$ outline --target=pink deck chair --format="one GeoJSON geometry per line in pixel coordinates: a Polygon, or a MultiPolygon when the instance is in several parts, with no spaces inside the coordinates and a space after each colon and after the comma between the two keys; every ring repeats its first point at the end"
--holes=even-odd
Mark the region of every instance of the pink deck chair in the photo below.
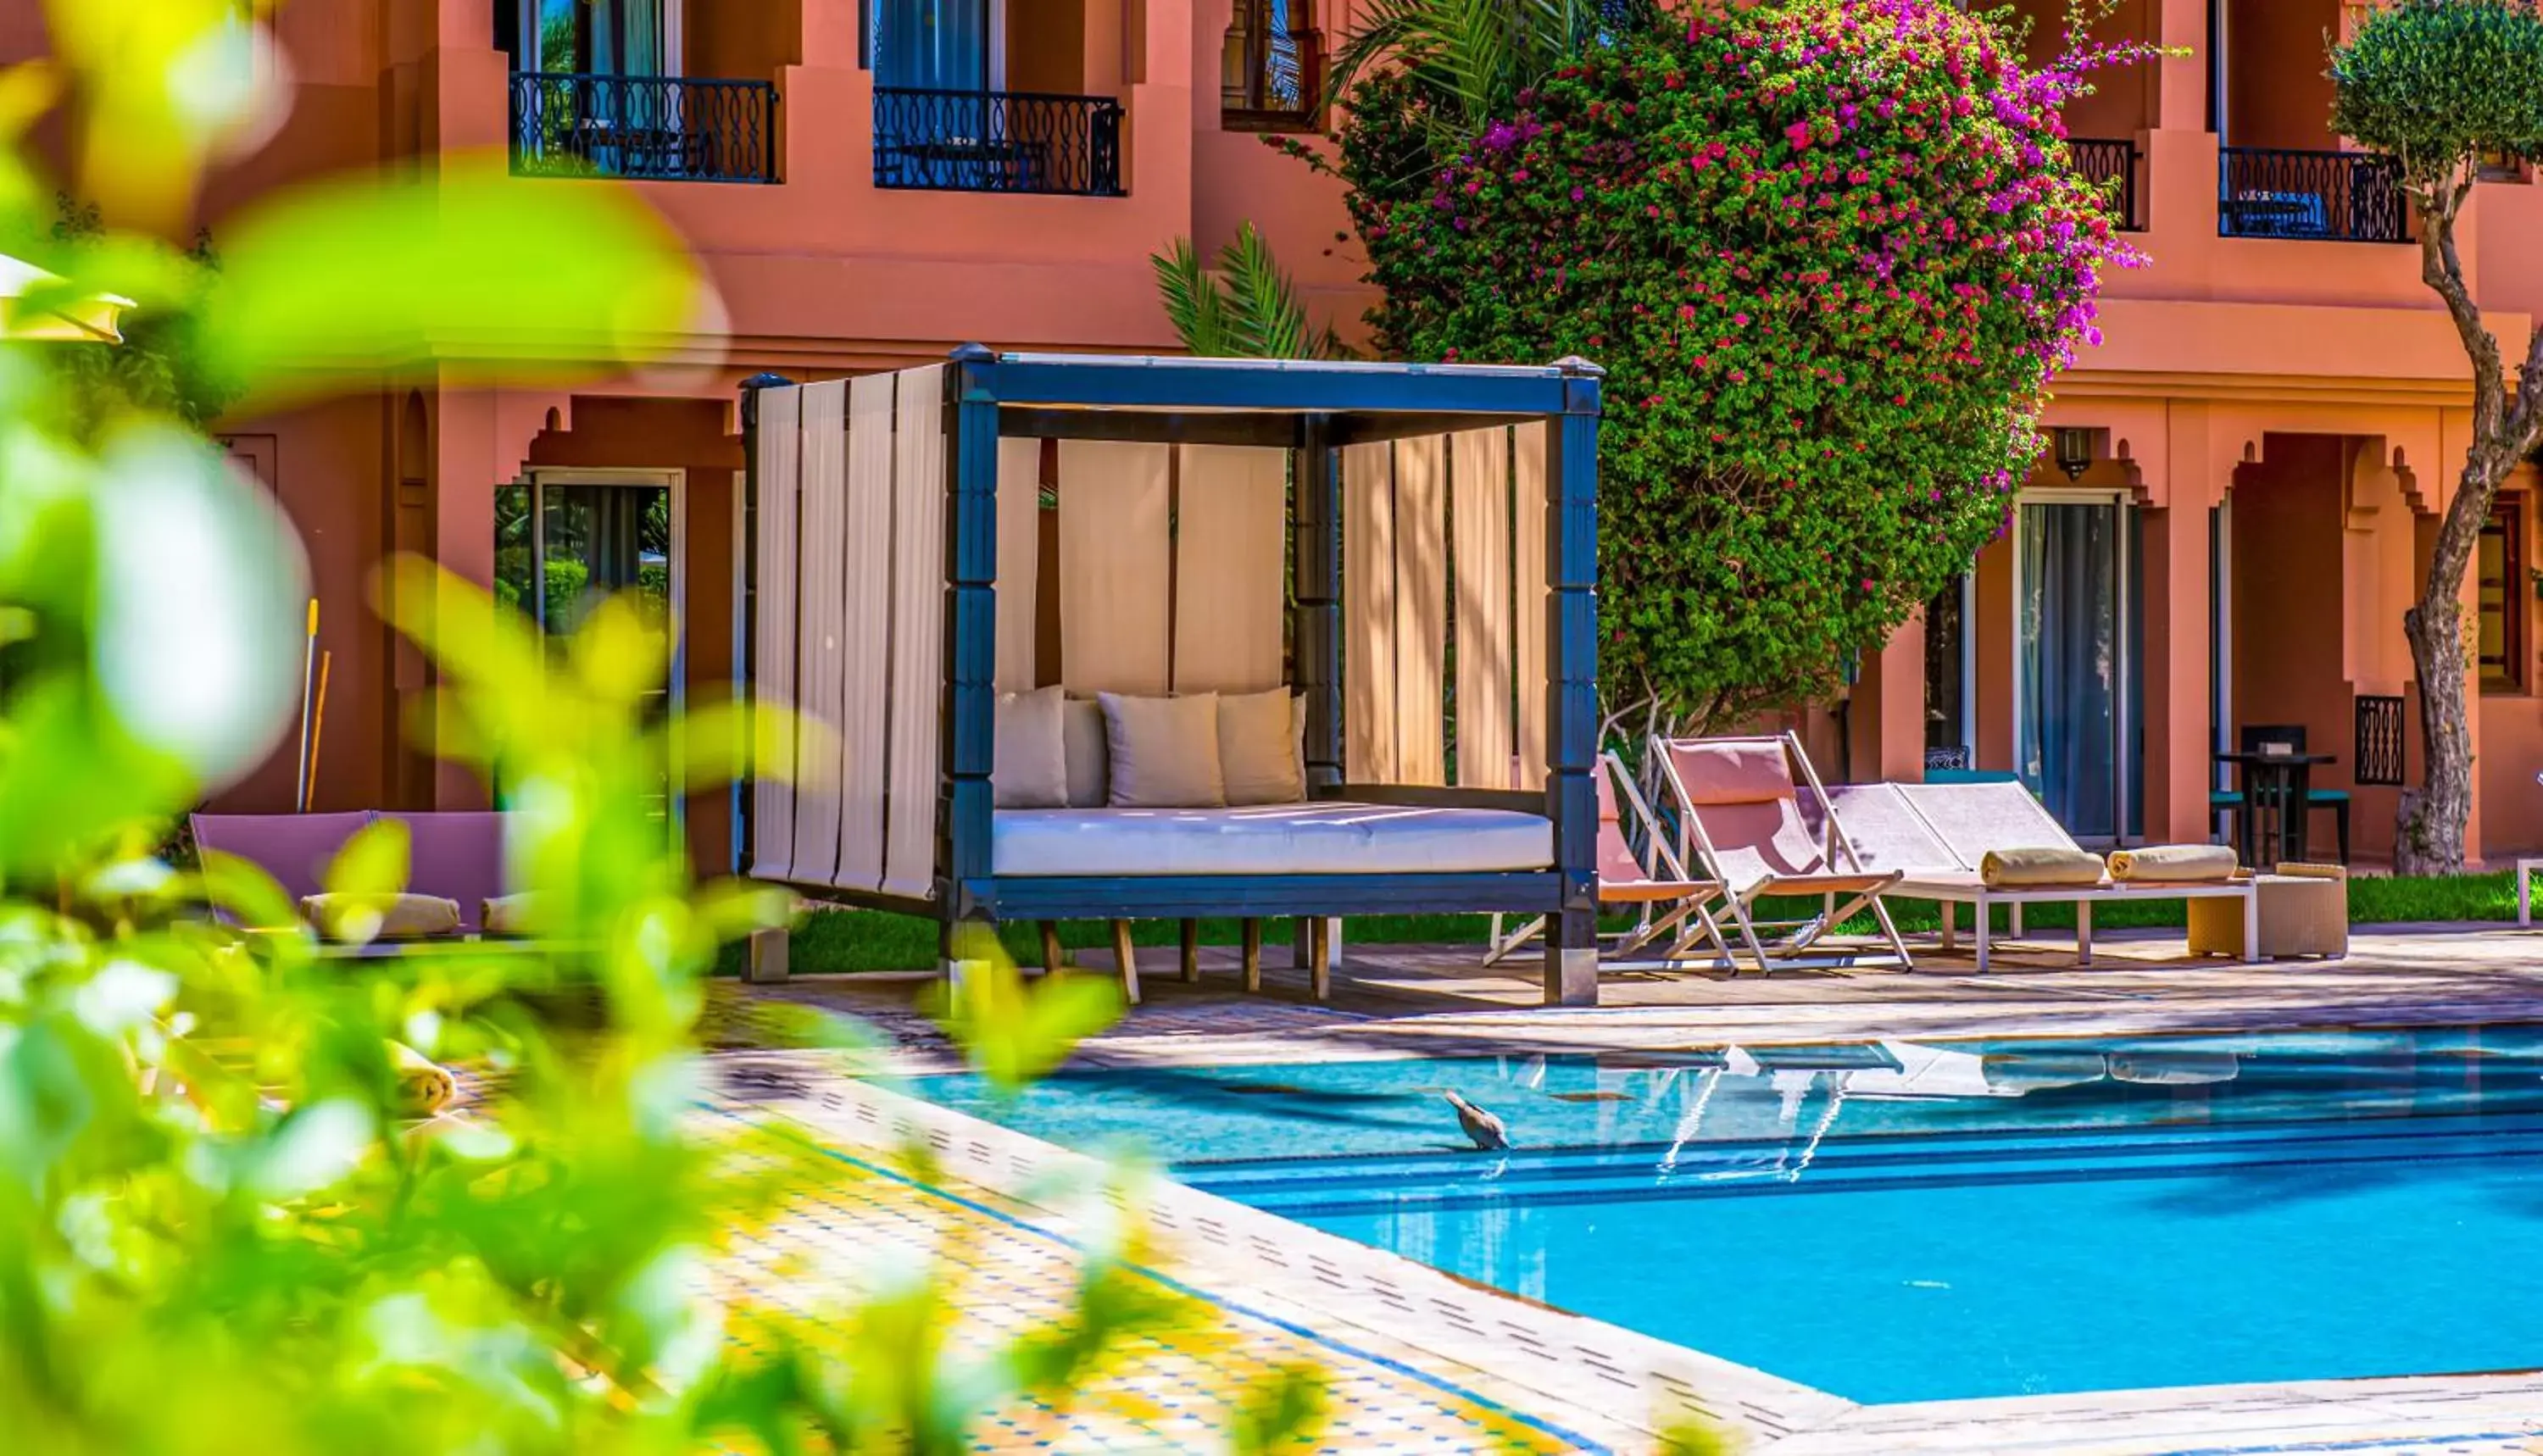
{"type": "Polygon", "coordinates": [[[1681,864],[1699,864],[1728,886],[1726,904],[1758,970],[1912,964],[1905,946],[1880,897],[1902,878],[1897,870],[1876,871],[1865,865],[1837,822],[1836,812],[1797,737],[1788,732],[1781,735],[1673,740],[1656,738],[1653,743],[1679,813],[1681,864]],[[1889,948],[1886,953],[1810,955],[1812,947],[1845,920],[1868,908],[1889,948]],[[1823,901],[1818,915],[1794,921],[1760,920],[1757,905],[1767,896],[1815,896],[1823,901]],[[1801,809],[1805,787],[1815,804],[1827,805],[1815,834],[1801,809]]]}
{"type": "MultiPolygon", "coordinates": [[[[1599,816],[1597,844],[1597,897],[1602,910],[1638,912],[1638,923],[1602,952],[1602,958],[1629,957],[1667,938],[1666,947],[1655,959],[1664,963],[1685,960],[1699,944],[1710,940],[1714,964],[1732,964],[1732,953],[1710,908],[1728,892],[1721,882],[1690,878],[1622,761],[1611,753],[1602,755],[1596,781],[1599,816]],[[1651,850],[1656,871],[1635,851],[1624,817],[1628,810],[1651,850]]],[[[1545,918],[1539,915],[1503,941],[1497,932],[1485,964],[1494,965],[1543,934],[1545,918]]]]}

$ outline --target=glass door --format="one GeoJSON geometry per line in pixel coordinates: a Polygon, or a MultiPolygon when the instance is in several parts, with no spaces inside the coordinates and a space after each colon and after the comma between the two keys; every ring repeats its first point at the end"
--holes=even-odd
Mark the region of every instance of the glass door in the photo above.
{"type": "Polygon", "coordinates": [[[1974,637],[1968,628],[1973,615],[1974,575],[1965,574],[1927,603],[1925,622],[1925,766],[1928,771],[1974,769],[1974,637]]]}
{"type": "MultiPolygon", "coordinates": [[[[526,604],[542,633],[561,649],[596,604],[607,597],[634,595],[665,638],[661,684],[648,697],[644,719],[649,726],[667,722],[680,706],[682,665],[678,636],[683,600],[679,483],[676,477],[643,481],[541,474],[530,484],[530,590],[526,604]]],[[[677,808],[666,780],[655,789],[657,809],[667,816],[677,808]]]]}
{"type": "Polygon", "coordinates": [[[980,93],[990,88],[991,21],[989,0],[872,0],[870,40],[876,84],[879,88],[980,93]]]}
{"type": "Polygon", "coordinates": [[[2027,498],[2019,508],[2015,537],[2017,576],[2017,766],[2023,780],[2078,842],[2116,844],[2131,829],[2135,736],[2131,723],[2134,689],[2130,643],[2133,508],[2115,497],[2027,498]]]}

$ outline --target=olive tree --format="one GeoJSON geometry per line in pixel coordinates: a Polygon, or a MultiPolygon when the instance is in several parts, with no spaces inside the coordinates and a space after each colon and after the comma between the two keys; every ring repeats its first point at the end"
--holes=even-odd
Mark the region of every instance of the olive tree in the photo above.
{"type": "Polygon", "coordinates": [[[2336,129],[2395,161],[2419,215],[2423,277],[2444,302],[2471,363],[2473,434],[2420,595],[2403,620],[2420,687],[2426,769],[2424,785],[2401,796],[2395,865],[2403,874],[2455,873],[2463,868],[2473,784],[2460,589],[2503,480],[2543,438],[2543,332],[2533,336],[2516,378],[2508,378],[2500,344],[2467,286],[2458,247],[2458,226],[2485,152],[2531,154],[2543,143],[2543,18],[2531,0],[2401,0],[2363,20],[2351,39],[2332,50],[2336,129]]]}

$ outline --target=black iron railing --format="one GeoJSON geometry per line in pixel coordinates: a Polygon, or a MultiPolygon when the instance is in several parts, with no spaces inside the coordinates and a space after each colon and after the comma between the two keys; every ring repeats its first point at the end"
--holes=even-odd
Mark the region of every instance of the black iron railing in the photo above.
{"type": "Polygon", "coordinates": [[[2402,192],[2398,165],[2389,159],[2361,153],[2226,146],[2220,153],[2219,231],[2221,236],[2385,243],[2409,242],[2409,207],[2402,192]]]}
{"type": "Polygon", "coordinates": [[[875,180],[879,188],[1108,196],[1122,195],[1120,155],[1123,110],[1115,98],[1046,94],[876,88],[874,120],[875,180]]]}
{"type": "Polygon", "coordinates": [[[2133,139],[2070,138],[2069,145],[2077,170],[2086,180],[2103,187],[2110,199],[2115,225],[2121,231],[2142,231],[2145,225],[2138,208],[2139,194],[2137,180],[2138,149],[2133,139]]]}
{"type": "Polygon", "coordinates": [[[775,181],[775,87],[768,82],[525,72],[511,78],[511,170],[524,175],[603,176],[657,180],[765,183],[775,181]]]}

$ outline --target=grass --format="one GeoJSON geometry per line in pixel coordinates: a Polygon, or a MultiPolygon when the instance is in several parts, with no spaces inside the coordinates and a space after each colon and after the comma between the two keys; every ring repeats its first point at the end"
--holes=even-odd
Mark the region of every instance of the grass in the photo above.
{"type": "MultiPolygon", "coordinates": [[[[820,909],[809,912],[794,931],[790,967],[798,973],[926,969],[936,963],[938,928],[934,921],[877,911],[820,909]]],[[[2350,923],[2500,922],[2515,918],[2512,874],[2503,873],[2454,877],[2351,879],[2349,885],[2350,923]]],[[[1487,917],[1466,915],[1353,916],[1347,926],[1347,941],[1356,944],[1482,944],[1488,933],[1487,917]]],[[[2184,901],[2099,902],[2094,911],[2096,929],[2178,928],[2186,922],[2184,901]]],[[[1000,939],[1020,963],[1037,964],[1040,954],[1038,928],[1026,923],[1000,926],[1000,939]]],[[[1110,928],[1102,922],[1071,922],[1058,927],[1066,950],[1110,948],[1110,928]]],[[[1892,905],[1892,916],[1903,931],[1931,931],[1939,927],[1939,913],[1929,902],[1901,902],[1892,905]]],[[[2026,929],[2072,929],[2072,905],[2037,904],[2025,907],[2026,929]]],[[[1180,942],[1175,921],[1141,921],[1132,927],[1135,945],[1172,948],[1180,942]]],[[[1203,919],[1199,937],[1204,945],[1232,946],[1239,942],[1239,920],[1203,919]]],[[[1265,924],[1266,946],[1286,947],[1293,923],[1277,919],[1265,924]]],[[[743,961],[739,947],[727,947],[719,970],[737,974],[743,961]]],[[[1807,902],[1767,903],[1768,915],[1807,914],[1807,902]]],[[[1868,917],[1847,928],[1869,930],[1868,917]]],[[[1965,928],[1969,914],[1965,907],[1959,913],[1965,928]]]]}

